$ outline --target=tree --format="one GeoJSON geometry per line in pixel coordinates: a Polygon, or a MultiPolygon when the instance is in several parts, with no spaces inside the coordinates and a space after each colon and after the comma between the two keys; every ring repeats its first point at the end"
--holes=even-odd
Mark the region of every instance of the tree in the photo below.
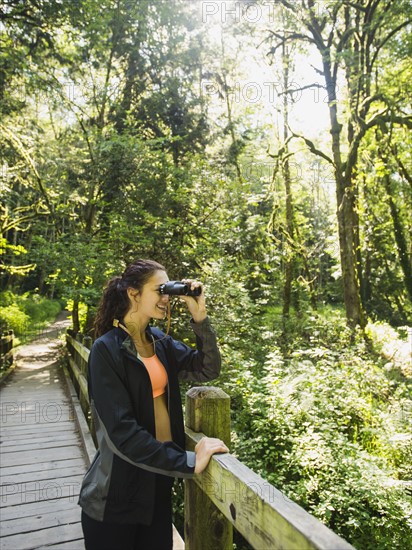
{"type": "Polygon", "coordinates": [[[401,114],[397,105],[380,93],[375,73],[381,53],[390,41],[401,34],[410,23],[411,7],[409,2],[394,2],[390,0],[365,0],[355,4],[348,1],[343,1],[320,4],[312,0],[308,2],[302,1],[300,5],[281,0],[282,4],[300,24],[300,30],[291,32],[284,36],[275,30],[270,33],[279,41],[273,50],[290,41],[301,40],[316,48],[320,55],[322,76],[327,94],[330,120],[331,154],[318,149],[314,143],[303,136],[293,135],[304,140],[312,152],[326,160],[333,166],[336,183],[337,213],[343,285],[346,313],[349,325],[363,327],[365,323],[359,288],[359,271],[361,267],[359,235],[359,221],[357,213],[358,188],[357,179],[359,146],[369,130],[386,121],[412,127],[412,116],[401,114]],[[345,99],[339,89],[339,79],[343,74],[346,81],[348,93],[348,112],[344,113],[345,99]]]}

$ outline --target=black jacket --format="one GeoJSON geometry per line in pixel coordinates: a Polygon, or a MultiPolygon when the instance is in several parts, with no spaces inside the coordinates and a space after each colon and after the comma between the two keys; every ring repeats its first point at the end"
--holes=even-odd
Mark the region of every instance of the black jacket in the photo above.
{"type": "Polygon", "coordinates": [[[185,440],[182,407],[178,379],[202,382],[216,378],[220,371],[220,358],[215,334],[207,317],[202,323],[191,323],[196,336],[197,349],[191,348],[156,329],[148,328],[149,337],[154,339],[156,354],[165,367],[168,375],[168,404],[173,442],[160,442],[155,439],[155,422],[151,382],[147,370],[138,358],[129,336],[121,328],[114,328],[96,340],[91,349],[88,366],[88,379],[89,395],[98,443],[98,450],[84,478],[80,493],[79,504],[87,514],[94,519],[113,523],[150,524],[153,516],[155,473],[176,477],[190,477],[194,475],[195,453],[184,450],[185,440]]]}

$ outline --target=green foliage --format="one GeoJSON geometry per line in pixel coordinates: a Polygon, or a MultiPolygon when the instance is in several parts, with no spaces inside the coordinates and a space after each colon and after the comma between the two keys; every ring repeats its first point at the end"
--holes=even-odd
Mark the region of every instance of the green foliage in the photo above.
{"type": "Polygon", "coordinates": [[[30,294],[26,293],[21,298],[21,304],[20,306],[33,323],[41,323],[41,322],[53,320],[61,310],[61,303],[57,300],[51,300],[36,294],[30,294]]]}
{"type": "MultiPolygon", "coordinates": [[[[81,325],[82,331],[84,329],[87,317],[87,310],[88,310],[87,306],[84,302],[80,301],[78,305],[78,309],[79,313],[78,312],[80,323],[80,327],[81,325]]],[[[74,311],[73,310],[73,301],[74,300],[70,299],[67,302],[67,310],[70,312],[74,311]]]]}
{"type": "Polygon", "coordinates": [[[391,548],[403,549],[412,543],[410,524],[412,501],[406,490],[411,471],[409,457],[412,450],[412,439],[410,435],[410,410],[411,396],[404,379],[394,380],[385,368],[385,360],[380,353],[372,351],[361,335],[355,337],[347,328],[341,312],[328,310],[318,316],[303,316],[288,333],[295,345],[286,347],[283,353],[273,343],[264,363],[255,360],[252,353],[245,362],[237,353],[225,357],[229,376],[224,385],[232,399],[235,452],[239,458],[357,547],[373,550],[391,548]]]}
{"type": "Polygon", "coordinates": [[[14,304],[2,308],[0,312],[0,323],[4,329],[12,329],[18,337],[19,336],[23,335],[26,331],[29,325],[30,318],[25,312],[20,309],[18,305],[14,304]]]}
{"type": "Polygon", "coordinates": [[[18,337],[29,338],[33,331],[38,329],[46,323],[53,320],[61,309],[61,303],[57,300],[50,300],[37,294],[26,293],[22,295],[15,294],[10,291],[0,292],[0,302],[1,306],[0,315],[0,325],[4,328],[12,329],[18,337]]]}
{"type": "Polygon", "coordinates": [[[6,290],[0,293],[0,306],[3,307],[12,305],[14,303],[15,297],[12,291],[8,290],[6,290]]]}

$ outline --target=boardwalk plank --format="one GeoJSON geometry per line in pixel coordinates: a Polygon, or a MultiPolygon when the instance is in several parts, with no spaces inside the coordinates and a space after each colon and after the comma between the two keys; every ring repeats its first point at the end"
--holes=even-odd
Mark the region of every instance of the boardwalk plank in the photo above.
{"type": "Polygon", "coordinates": [[[0,447],[0,456],[4,456],[10,453],[34,451],[37,450],[44,450],[54,448],[64,447],[69,445],[75,446],[75,445],[79,446],[81,442],[79,440],[78,436],[73,431],[63,438],[58,439],[51,437],[45,440],[44,438],[38,441],[33,440],[29,443],[23,444],[17,441],[13,446],[12,441],[10,444],[0,447]]]}
{"type": "MultiPolygon", "coordinates": [[[[31,473],[40,472],[47,470],[54,470],[66,467],[75,466],[84,466],[86,469],[86,463],[83,456],[82,458],[71,458],[59,460],[51,461],[39,462],[31,466],[31,473]]],[[[12,475],[16,475],[20,473],[27,473],[28,469],[26,465],[21,465],[17,466],[10,466],[6,468],[2,466],[2,476],[12,475]]]]}
{"type": "Polygon", "coordinates": [[[58,525],[64,525],[79,522],[81,515],[81,510],[79,506],[77,509],[71,507],[66,510],[51,511],[31,517],[31,520],[22,521],[20,517],[3,521],[1,527],[1,537],[19,534],[22,534],[52,527],[58,525]]]}
{"type": "Polygon", "coordinates": [[[30,439],[34,439],[38,440],[42,438],[42,437],[46,439],[52,437],[64,437],[68,434],[72,432],[73,427],[72,425],[67,428],[63,430],[59,429],[56,434],[56,430],[47,430],[43,429],[41,433],[34,433],[31,431],[20,431],[17,438],[12,439],[13,435],[7,436],[6,438],[0,439],[1,448],[11,444],[15,441],[24,444],[30,439]]]}
{"type": "Polygon", "coordinates": [[[7,485],[18,482],[19,483],[24,483],[34,481],[41,481],[58,478],[60,479],[72,476],[80,475],[84,474],[86,470],[84,466],[82,465],[75,467],[66,467],[66,461],[62,461],[62,467],[51,470],[47,469],[43,471],[29,472],[23,472],[18,474],[2,475],[0,478],[0,485],[7,485]]]}
{"type": "Polygon", "coordinates": [[[84,544],[83,537],[82,539],[78,539],[73,541],[61,543],[62,544],[51,545],[38,547],[38,550],[47,550],[51,549],[62,550],[84,550],[84,544]]]}
{"type": "Polygon", "coordinates": [[[61,498],[71,498],[74,503],[79,495],[83,475],[79,475],[68,478],[58,478],[47,480],[22,483],[16,482],[2,487],[2,493],[0,503],[0,507],[1,513],[4,507],[17,506],[30,503],[37,503],[47,501],[57,502],[61,498]]]}
{"type": "Polygon", "coordinates": [[[5,467],[15,465],[25,465],[29,466],[36,463],[46,461],[64,460],[70,458],[79,458],[83,457],[83,450],[77,445],[72,445],[62,448],[58,448],[48,449],[44,452],[40,450],[17,452],[12,454],[8,453],[1,457],[2,466],[5,467]]]}
{"type": "Polygon", "coordinates": [[[39,449],[42,445],[47,445],[52,442],[56,442],[56,446],[60,446],[60,442],[74,443],[76,442],[80,443],[78,435],[72,430],[68,430],[67,433],[61,433],[59,429],[58,433],[51,433],[47,435],[42,434],[37,437],[28,437],[16,439],[12,439],[1,441],[0,450],[0,454],[3,452],[11,452],[20,448],[26,447],[29,449],[33,449],[36,445],[39,449]]]}
{"type": "Polygon", "coordinates": [[[47,501],[23,504],[16,506],[5,507],[1,509],[1,516],[2,522],[19,518],[21,519],[35,517],[45,514],[52,514],[65,511],[69,509],[77,509],[80,513],[80,509],[77,503],[77,498],[73,500],[73,497],[65,497],[67,498],[62,498],[57,501],[47,501]]]}
{"type": "Polygon", "coordinates": [[[0,425],[2,429],[4,428],[22,426],[33,426],[56,425],[65,422],[71,422],[73,419],[73,412],[72,408],[65,404],[61,404],[56,399],[47,404],[31,409],[26,409],[24,404],[19,405],[15,402],[3,403],[2,419],[0,425]]]}
{"type": "Polygon", "coordinates": [[[47,545],[66,542],[71,542],[74,540],[79,539],[83,536],[80,522],[66,525],[62,525],[29,533],[13,535],[1,538],[1,550],[31,550],[36,549],[41,545],[47,545]]]}
{"type": "Polygon", "coordinates": [[[27,423],[13,426],[9,425],[1,427],[1,432],[3,441],[6,437],[13,437],[14,434],[21,435],[25,434],[32,435],[37,433],[41,433],[57,431],[61,431],[68,430],[73,428],[73,420],[65,420],[65,421],[53,423],[46,423],[42,424],[38,423],[31,424],[27,423]]]}

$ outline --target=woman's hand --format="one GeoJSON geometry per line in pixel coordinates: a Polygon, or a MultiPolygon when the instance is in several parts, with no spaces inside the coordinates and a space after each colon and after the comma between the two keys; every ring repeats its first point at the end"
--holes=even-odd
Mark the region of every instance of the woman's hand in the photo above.
{"type": "Polygon", "coordinates": [[[203,437],[197,444],[195,448],[196,458],[195,473],[198,474],[202,472],[207,466],[209,462],[212,455],[216,453],[228,453],[229,450],[225,444],[219,439],[215,438],[203,437]]]}
{"type": "Polygon", "coordinates": [[[195,281],[190,279],[185,279],[181,280],[186,284],[190,285],[191,291],[197,288],[201,288],[201,294],[198,296],[180,296],[180,299],[185,302],[190,312],[195,323],[200,323],[205,319],[207,315],[205,301],[204,290],[202,285],[199,281],[195,281]]]}

